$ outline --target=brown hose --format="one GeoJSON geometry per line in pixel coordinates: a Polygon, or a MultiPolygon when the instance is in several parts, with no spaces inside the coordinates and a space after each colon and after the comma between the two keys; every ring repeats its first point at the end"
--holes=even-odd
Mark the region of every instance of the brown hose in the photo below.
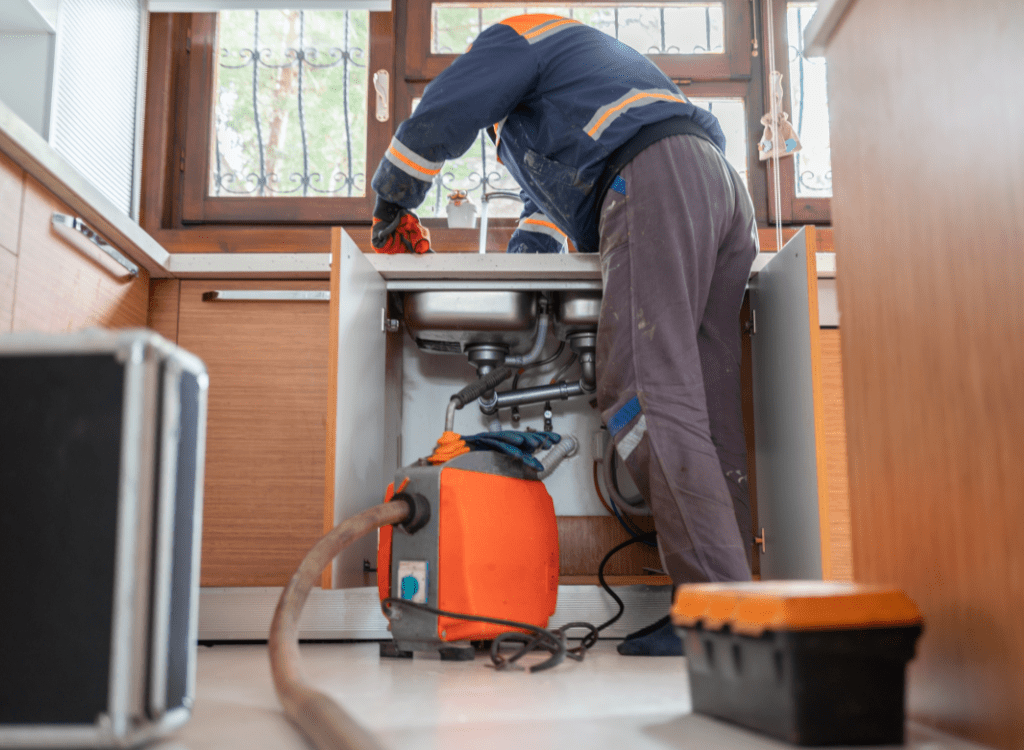
{"type": "Polygon", "coordinates": [[[405,520],[411,511],[406,503],[395,502],[378,505],[342,522],[316,543],[306,556],[282,593],[270,629],[268,645],[272,675],[276,692],[288,718],[304,733],[318,750],[383,750],[382,746],[329,696],[308,686],[301,669],[298,642],[298,621],[311,588],[318,583],[323,570],[341,550],[370,531],[405,520]]]}

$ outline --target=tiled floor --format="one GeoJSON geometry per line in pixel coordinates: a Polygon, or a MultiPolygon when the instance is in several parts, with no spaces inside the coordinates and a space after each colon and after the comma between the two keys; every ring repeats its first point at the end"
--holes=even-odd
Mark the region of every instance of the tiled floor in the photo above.
{"type": "MultiPolygon", "coordinates": [[[[482,655],[473,663],[442,662],[435,659],[381,660],[376,643],[306,644],[301,649],[307,680],[332,696],[389,750],[544,750],[781,750],[790,746],[691,712],[684,658],[626,658],[615,653],[613,641],[601,641],[582,663],[568,661],[544,673],[496,672],[482,655]]],[[[158,744],[161,750],[308,750],[309,746],[285,719],[273,691],[265,645],[218,645],[199,649],[197,700],[192,720],[169,741],[158,744]]],[[[967,750],[967,746],[911,727],[908,745],[916,750],[967,750]]]]}

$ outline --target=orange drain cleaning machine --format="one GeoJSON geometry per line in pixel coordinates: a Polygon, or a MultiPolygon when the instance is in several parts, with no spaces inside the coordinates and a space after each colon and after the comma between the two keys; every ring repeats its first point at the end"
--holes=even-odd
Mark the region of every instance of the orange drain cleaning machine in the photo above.
{"type": "Polygon", "coordinates": [[[425,460],[400,470],[387,492],[386,501],[404,500],[416,509],[417,522],[403,527],[384,526],[380,530],[378,553],[378,584],[381,600],[399,600],[389,613],[393,642],[382,644],[381,655],[409,657],[415,652],[437,652],[442,659],[467,660],[474,658],[473,641],[488,641],[503,633],[520,630],[508,624],[463,619],[454,615],[518,622],[544,629],[556,607],[559,570],[558,528],[552,499],[534,469],[501,452],[471,451],[434,466],[425,460]]]}

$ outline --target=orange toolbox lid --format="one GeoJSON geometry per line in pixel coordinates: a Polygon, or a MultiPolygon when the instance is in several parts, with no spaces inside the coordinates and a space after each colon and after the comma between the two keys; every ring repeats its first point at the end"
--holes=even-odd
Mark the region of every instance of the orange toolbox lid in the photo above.
{"type": "Polygon", "coordinates": [[[796,580],[789,581],[689,584],[678,587],[671,613],[674,624],[680,627],[693,627],[700,624],[706,629],[719,630],[728,625],[733,632],[757,637],[766,631],[816,631],[909,626],[921,624],[922,618],[914,602],[902,591],[881,586],[836,582],[796,580]]]}

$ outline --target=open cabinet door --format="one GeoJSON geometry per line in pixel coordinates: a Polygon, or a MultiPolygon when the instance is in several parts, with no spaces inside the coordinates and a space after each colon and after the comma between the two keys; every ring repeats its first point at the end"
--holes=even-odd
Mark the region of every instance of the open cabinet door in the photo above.
{"type": "Polygon", "coordinates": [[[753,380],[757,510],[763,545],[759,560],[762,579],[830,579],[828,492],[825,459],[817,293],[816,240],[813,227],[804,227],[750,281],[750,300],[753,322],[751,341],[753,380]]]}
{"type": "MultiPolygon", "coordinates": [[[[385,438],[388,408],[385,397],[387,338],[383,328],[387,302],[385,281],[342,228],[333,228],[332,233],[330,368],[328,385],[327,470],[324,517],[325,533],[339,522],[384,501],[385,477],[385,438]]],[[[349,588],[365,586],[363,560],[376,561],[376,536],[368,535],[352,544],[338,555],[331,570],[325,571],[322,583],[324,588],[349,588]]]]}

